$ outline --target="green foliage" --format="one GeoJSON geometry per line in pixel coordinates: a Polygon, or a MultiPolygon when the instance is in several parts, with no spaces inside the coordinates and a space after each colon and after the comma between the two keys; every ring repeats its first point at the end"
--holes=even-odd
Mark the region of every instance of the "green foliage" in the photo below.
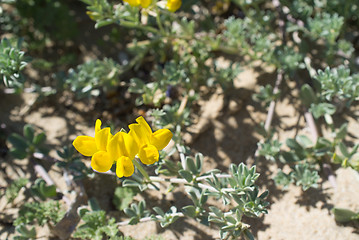
{"type": "Polygon", "coordinates": [[[117,187],[115,190],[114,196],[113,199],[113,203],[117,209],[121,211],[128,207],[129,204],[132,203],[133,199],[134,196],[138,193],[136,189],[135,188],[127,187],[117,187]]]}
{"type": "Polygon", "coordinates": [[[19,216],[14,222],[14,226],[18,226],[22,224],[28,224],[32,225],[36,223],[42,226],[46,224],[54,225],[61,220],[64,215],[64,211],[61,210],[61,206],[59,202],[51,200],[46,202],[26,202],[21,208],[19,212],[19,216]]]}
{"type": "MultiPolygon", "coordinates": [[[[236,19],[233,17],[229,17],[231,18],[226,19],[224,25],[226,29],[223,34],[224,40],[230,46],[243,51],[243,54],[248,54],[254,59],[260,59],[265,61],[269,61],[274,53],[275,46],[275,42],[277,38],[276,35],[270,32],[266,31],[265,26],[260,24],[255,20],[249,17],[242,19],[236,19]]],[[[270,15],[269,14],[265,20],[268,24],[270,20],[270,15]]]]}
{"type": "Polygon", "coordinates": [[[22,89],[25,80],[21,72],[26,66],[29,61],[29,58],[25,57],[25,52],[21,50],[22,40],[23,39],[19,39],[16,43],[16,41],[5,39],[1,39],[0,48],[0,75],[6,87],[14,88],[18,90],[22,89]]]}
{"type": "Polygon", "coordinates": [[[133,225],[138,223],[139,222],[141,218],[150,216],[150,212],[147,210],[146,209],[146,202],[144,201],[140,201],[138,204],[134,203],[131,204],[131,206],[124,209],[125,214],[130,218],[129,223],[129,224],[133,225]]]}
{"type": "Polygon", "coordinates": [[[305,191],[310,188],[317,188],[317,183],[320,177],[319,176],[317,171],[315,170],[311,170],[309,164],[296,164],[292,170],[289,174],[286,174],[280,170],[274,178],[276,185],[281,185],[285,187],[286,189],[291,182],[295,182],[297,186],[302,186],[303,191],[305,191]]]}
{"type": "Polygon", "coordinates": [[[317,188],[317,182],[319,179],[320,178],[317,171],[313,170],[311,170],[309,166],[306,164],[299,164],[294,166],[296,167],[292,173],[292,177],[294,181],[295,181],[297,185],[301,185],[303,189],[303,191],[305,191],[311,187],[313,188],[317,188]]]}
{"type": "Polygon", "coordinates": [[[20,234],[20,236],[16,236],[15,235],[14,240],[21,240],[36,239],[36,230],[34,226],[32,228],[28,229],[25,224],[21,224],[17,226],[16,226],[15,230],[20,234]]]}
{"type": "Polygon", "coordinates": [[[14,180],[6,189],[5,195],[9,203],[14,201],[14,200],[18,195],[20,190],[28,183],[28,179],[24,178],[21,178],[14,180]]]}
{"type": "Polygon", "coordinates": [[[340,33],[340,31],[342,27],[345,19],[337,14],[321,13],[322,14],[318,14],[313,18],[308,18],[308,24],[310,33],[309,33],[311,37],[315,38],[313,39],[320,38],[324,38],[329,44],[333,44],[340,33]]]}
{"type": "Polygon", "coordinates": [[[101,240],[105,237],[111,240],[119,240],[124,238],[119,237],[119,231],[114,218],[106,219],[106,212],[101,210],[96,211],[88,211],[80,212],[80,216],[84,223],[78,227],[73,235],[74,237],[82,239],[86,239],[101,240]]]}
{"type": "Polygon", "coordinates": [[[45,42],[47,38],[55,40],[60,40],[62,41],[70,39],[74,37],[77,31],[76,21],[72,15],[69,7],[63,1],[41,0],[19,0],[15,1],[9,2],[12,6],[13,11],[5,11],[5,15],[8,16],[10,21],[6,21],[7,26],[7,30],[16,34],[24,34],[31,40],[30,45],[36,46],[34,41],[41,41],[45,42]]]}
{"type": "Polygon", "coordinates": [[[165,213],[161,208],[157,207],[154,207],[153,210],[161,217],[159,218],[156,216],[152,215],[151,218],[154,220],[158,220],[160,223],[161,227],[166,227],[171,224],[175,222],[179,217],[180,216],[176,215],[177,211],[177,207],[173,206],[165,213]]]}
{"type": "Polygon", "coordinates": [[[70,89],[76,93],[78,97],[83,97],[98,96],[101,91],[107,92],[115,87],[119,85],[119,79],[120,65],[115,62],[111,59],[106,58],[103,60],[93,60],[80,65],[75,69],[70,69],[66,82],[69,85],[70,89]]]}
{"type": "Polygon", "coordinates": [[[341,153],[342,154],[336,153],[339,151],[336,151],[333,155],[333,162],[339,164],[341,164],[342,167],[350,167],[359,172],[359,158],[357,154],[358,152],[359,144],[357,144],[353,147],[351,151],[350,152],[348,148],[343,142],[339,142],[338,147],[341,153]]]}
{"type": "Polygon", "coordinates": [[[258,142],[258,153],[260,156],[264,156],[267,160],[275,161],[279,156],[281,144],[278,140],[273,140],[272,137],[271,138],[267,138],[264,142],[258,142]]]}
{"type": "Polygon", "coordinates": [[[84,164],[81,160],[81,158],[77,155],[75,155],[75,148],[71,145],[69,146],[64,146],[62,150],[57,150],[57,155],[64,161],[59,161],[55,164],[58,166],[65,169],[70,172],[74,179],[80,179],[84,178],[94,172],[84,164]]]}
{"type": "Polygon", "coordinates": [[[45,153],[49,152],[48,151],[43,145],[46,139],[46,135],[43,132],[36,135],[34,128],[30,125],[28,124],[24,126],[23,131],[23,136],[20,135],[16,133],[11,134],[8,138],[7,141],[11,143],[12,147],[10,150],[11,154],[16,158],[21,159],[23,159],[27,157],[31,157],[35,152],[45,153]]]}
{"type": "Polygon", "coordinates": [[[280,91],[276,93],[273,92],[273,87],[269,84],[265,85],[267,86],[261,86],[258,94],[253,94],[252,99],[263,104],[267,107],[268,107],[271,101],[274,101],[278,99],[280,95],[280,91]]]}
{"type": "MultiPolygon", "coordinates": [[[[210,221],[216,224],[220,227],[220,234],[221,238],[226,235],[235,237],[251,235],[248,229],[250,226],[242,221],[242,216],[258,217],[262,214],[267,213],[267,207],[269,203],[265,201],[268,191],[259,194],[258,187],[255,183],[259,176],[255,166],[249,168],[242,163],[237,166],[232,164],[229,169],[229,174],[222,174],[219,170],[215,169],[209,172],[202,173],[203,158],[203,154],[196,154],[195,158],[187,157],[183,156],[182,168],[175,175],[182,178],[175,179],[174,183],[182,182],[189,186],[188,193],[194,204],[192,205],[183,206],[180,213],[174,205],[166,212],[158,206],[153,208],[157,215],[150,215],[151,219],[159,222],[162,227],[166,227],[174,222],[180,217],[186,216],[194,218],[202,223],[208,225],[210,221]],[[224,205],[228,205],[229,211],[225,213],[213,206],[208,205],[207,199],[211,197],[217,199],[221,199],[224,205]],[[214,216],[217,212],[219,214],[216,218],[214,216]],[[202,180],[209,184],[203,184],[202,180]],[[209,213],[208,206],[211,210],[209,213]]],[[[130,217],[129,224],[136,224],[142,219],[149,218],[149,213],[145,210],[145,202],[140,202],[139,205],[133,203],[130,208],[127,208],[123,211],[130,217]]],[[[144,190],[146,185],[152,185],[157,179],[155,178],[145,179],[134,174],[134,180],[130,180],[126,179],[123,183],[124,186],[130,186],[137,187],[144,190]]]]}
{"type": "Polygon", "coordinates": [[[44,201],[47,198],[55,197],[57,195],[56,190],[56,186],[54,185],[47,185],[45,181],[43,179],[39,178],[37,179],[36,179],[34,183],[31,187],[30,189],[33,195],[38,197],[42,200],[44,201]]]}
{"type": "Polygon", "coordinates": [[[347,100],[351,101],[359,96],[359,74],[350,75],[350,69],[342,65],[337,68],[332,68],[327,67],[324,71],[318,69],[318,73],[315,79],[320,83],[320,96],[326,100],[331,101],[336,98],[343,100],[347,100]]]}

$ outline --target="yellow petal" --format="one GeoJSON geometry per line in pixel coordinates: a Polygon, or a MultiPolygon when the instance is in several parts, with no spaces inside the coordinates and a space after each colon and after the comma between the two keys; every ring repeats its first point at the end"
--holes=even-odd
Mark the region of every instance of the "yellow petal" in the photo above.
{"type": "Polygon", "coordinates": [[[102,123],[100,119],[97,119],[95,125],[95,133],[96,133],[101,130],[101,127],[102,123]]]}
{"type": "Polygon", "coordinates": [[[141,146],[150,143],[150,138],[152,134],[152,130],[151,129],[145,120],[142,116],[141,116],[136,119],[136,122],[137,120],[138,124],[130,124],[129,126],[130,130],[129,134],[132,136],[139,146],[141,146]]]}
{"type": "Polygon", "coordinates": [[[146,8],[151,4],[152,0],[140,0],[140,3],[143,8],[146,8]]]}
{"type": "Polygon", "coordinates": [[[98,151],[92,156],[91,163],[91,167],[95,170],[99,172],[105,172],[111,169],[112,166],[114,161],[111,157],[110,154],[104,151],[98,151]]]}
{"type": "Polygon", "coordinates": [[[167,129],[160,129],[153,133],[151,137],[151,144],[155,146],[158,149],[156,150],[161,150],[167,146],[171,139],[173,135],[171,131],[167,129]]]}
{"type": "Polygon", "coordinates": [[[131,159],[132,160],[137,154],[139,150],[139,147],[137,143],[132,136],[128,134],[124,134],[123,137],[124,142],[125,146],[125,155],[131,159]]]}
{"type": "Polygon", "coordinates": [[[143,164],[148,164],[146,165],[152,164],[158,161],[159,159],[159,153],[156,147],[152,145],[143,145],[139,151],[138,155],[140,159],[143,164]]]}
{"type": "Polygon", "coordinates": [[[116,175],[120,178],[124,176],[124,177],[128,177],[132,175],[134,172],[134,166],[132,162],[129,157],[123,156],[117,160],[116,173],[116,175]]]}
{"type": "Polygon", "coordinates": [[[78,152],[85,156],[91,156],[95,154],[98,150],[96,146],[95,138],[88,136],[79,136],[73,141],[73,145],[78,152]]]}
{"type": "Polygon", "coordinates": [[[168,0],[166,6],[169,11],[174,12],[179,9],[182,3],[182,1],[180,0],[168,0]]]}
{"type": "Polygon", "coordinates": [[[123,135],[127,133],[119,132],[113,136],[110,140],[108,144],[107,149],[110,155],[115,159],[117,159],[125,154],[124,138],[123,135]]]}
{"type": "Polygon", "coordinates": [[[131,6],[135,7],[140,5],[140,1],[138,0],[124,0],[124,2],[126,2],[131,6]]]}
{"type": "Polygon", "coordinates": [[[98,149],[103,151],[107,151],[107,145],[109,140],[112,136],[112,134],[110,132],[110,128],[105,128],[101,130],[95,132],[95,137],[96,145],[98,149]]]}

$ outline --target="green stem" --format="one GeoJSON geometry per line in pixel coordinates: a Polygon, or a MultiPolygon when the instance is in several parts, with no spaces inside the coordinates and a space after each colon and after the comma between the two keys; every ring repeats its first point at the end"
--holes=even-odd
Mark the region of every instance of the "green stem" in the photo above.
{"type": "Polygon", "coordinates": [[[149,26],[134,24],[136,23],[125,21],[121,21],[120,24],[121,26],[129,28],[135,28],[147,31],[158,34],[158,30],[155,28],[149,26]]]}
{"type": "Polygon", "coordinates": [[[159,27],[160,31],[163,36],[166,36],[166,33],[162,24],[160,17],[160,10],[157,5],[157,1],[155,4],[156,14],[156,21],[159,27]]]}
{"type": "Polygon", "coordinates": [[[141,173],[147,181],[151,182],[151,181],[148,174],[144,168],[142,166],[137,160],[138,159],[136,159],[132,160],[133,163],[141,173]]]}

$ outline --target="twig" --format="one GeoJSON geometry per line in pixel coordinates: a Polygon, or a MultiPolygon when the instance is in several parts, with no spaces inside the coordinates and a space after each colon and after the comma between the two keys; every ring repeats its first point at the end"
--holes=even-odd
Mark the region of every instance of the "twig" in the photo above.
{"type": "MultiPolygon", "coordinates": [[[[268,114],[265,123],[264,127],[267,132],[269,131],[273,118],[275,112],[276,100],[272,100],[270,103],[269,109],[268,110],[268,114]]],[[[278,93],[279,91],[279,87],[283,79],[284,75],[284,74],[283,70],[279,69],[277,74],[277,78],[275,84],[275,88],[274,86],[273,93],[274,95],[278,93]]]]}
{"type": "MultiPolygon", "coordinates": [[[[267,116],[265,123],[264,128],[266,132],[269,132],[270,127],[274,116],[276,104],[276,100],[272,100],[270,103],[267,116]]],[[[277,80],[276,78],[275,86],[273,90],[273,94],[277,94],[279,91],[279,87],[284,77],[284,73],[283,70],[279,69],[277,75],[277,80]]],[[[256,161],[256,160],[259,156],[260,147],[258,146],[255,152],[254,157],[254,161],[256,161]]],[[[263,143],[264,140],[263,139],[259,142],[263,143]]]]}
{"type": "Polygon", "coordinates": [[[53,162],[55,163],[61,161],[57,159],[44,154],[43,153],[35,152],[34,154],[33,152],[33,157],[37,159],[48,161],[53,162]]]}
{"type": "Polygon", "coordinates": [[[72,233],[75,229],[80,220],[80,218],[78,214],[77,215],[77,210],[82,204],[86,204],[87,200],[87,195],[82,184],[82,182],[78,181],[74,181],[76,196],[75,200],[71,202],[70,206],[64,216],[55,226],[52,230],[61,240],[69,239],[72,233]]]}

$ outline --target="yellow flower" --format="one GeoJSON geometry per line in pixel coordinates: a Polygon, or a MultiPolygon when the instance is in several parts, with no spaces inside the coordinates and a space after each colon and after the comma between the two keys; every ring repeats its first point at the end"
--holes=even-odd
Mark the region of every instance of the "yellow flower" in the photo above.
{"type": "Polygon", "coordinates": [[[118,132],[118,133],[114,135],[109,142],[108,147],[108,151],[113,160],[116,161],[116,175],[120,178],[124,176],[127,177],[131,176],[134,172],[134,166],[132,161],[138,152],[138,146],[133,137],[126,133],[122,132],[118,132]]]}
{"type": "Polygon", "coordinates": [[[143,8],[147,8],[152,2],[152,0],[140,0],[140,3],[143,8]]]}
{"type": "Polygon", "coordinates": [[[167,2],[166,6],[169,11],[173,12],[177,11],[180,7],[182,3],[182,1],[180,0],[167,0],[167,2]]]}
{"type": "Polygon", "coordinates": [[[112,137],[112,135],[110,132],[110,128],[101,129],[101,121],[97,118],[95,125],[95,137],[85,136],[79,136],[73,141],[73,145],[77,151],[86,156],[92,156],[91,163],[91,167],[95,170],[99,172],[104,172],[108,171],[112,167],[113,161],[110,155],[107,150],[107,144],[112,137]]]}
{"type": "Polygon", "coordinates": [[[171,139],[173,134],[167,129],[161,129],[155,132],[153,132],[148,124],[144,118],[141,116],[136,119],[137,123],[129,125],[130,130],[129,135],[131,135],[138,145],[139,149],[138,155],[142,163],[147,164],[152,164],[159,160],[159,155],[158,151],[163,149],[168,144],[171,139]]]}
{"type": "Polygon", "coordinates": [[[124,2],[127,2],[130,6],[135,7],[139,6],[140,4],[143,8],[147,8],[152,2],[152,0],[124,0],[124,2]]]}

